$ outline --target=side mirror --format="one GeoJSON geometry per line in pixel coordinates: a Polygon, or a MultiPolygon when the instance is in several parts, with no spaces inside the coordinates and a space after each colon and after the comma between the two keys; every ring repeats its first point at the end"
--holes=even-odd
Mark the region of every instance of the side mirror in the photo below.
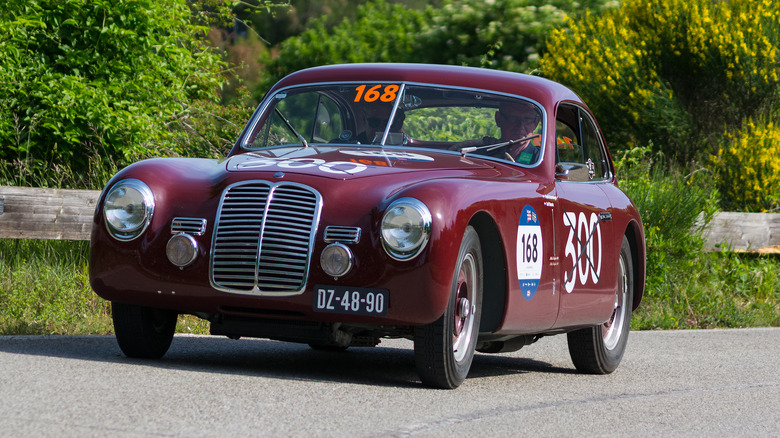
{"type": "Polygon", "coordinates": [[[556,164],[555,167],[555,178],[557,179],[564,180],[568,180],[569,173],[569,169],[565,169],[561,164],[556,164]]]}
{"type": "Polygon", "coordinates": [[[556,171],[556,179],[566,181],[586,182],[592,179],[588,166],[585,164],[573,162],[561,162],[556,164],[555,173],[556,171]]]}

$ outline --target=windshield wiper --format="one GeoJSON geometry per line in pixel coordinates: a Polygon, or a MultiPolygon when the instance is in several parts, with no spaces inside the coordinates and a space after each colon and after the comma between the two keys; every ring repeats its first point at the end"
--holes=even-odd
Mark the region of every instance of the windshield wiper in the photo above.
{"type": "Polygon", "coordinates": [[[296,130],[292,125],[290,121],[282,115],[281,111],[277,108],[274,109],[277,114],[284,122],[289,129],[302,143],[305,148],[307,148],[308,144],[304,137],[299,133],[296,130]]]}
{"type": "Polygon", "coordinates": [[[475,147],[465,147],[460,150],[461,154],[464,156],[469,153],[477,151],[484,150],[491,152],[498,149],[510,146],[515,144],[524,142],[540,136],[540,134],[533,134],[523,138],[518,139],[510,140],[503,142],[481,146],[475,147]]]}

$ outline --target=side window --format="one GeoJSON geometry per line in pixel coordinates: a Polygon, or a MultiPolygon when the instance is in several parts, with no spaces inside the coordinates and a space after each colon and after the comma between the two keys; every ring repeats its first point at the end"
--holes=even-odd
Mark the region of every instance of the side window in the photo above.
{"type": "Polygon", "coordinates": [[[578,137],[575,131],[571,126],[560,120],[556,120],[556,127],[557,162],[582,162],[582,149],[579,143],[578,137]]]}
{"type": "Polygon", "coordinates": [[[320,96],[314,120],[314,124],[311,137],[313,141],[317,142],[326,143],[337,138],[343,129],[340,113],[337,105],[330,99],[326,97],[320,96]]]}
{"type": "Polygon", "coordinates": [[[251,148],[290,144],[300,144],[300,140],[296,134],[302,135],[308,142],[319,143],[327,143],[337,137],[342,130],[342,119],[338,107],[329,97],[316,93],[307,93],[293,94],[281,93],[274,103],[276,107],[269,115],[251,144],[251,148]]]}
{"type": "Polygon", "coordinates": [[[572,105],[561,105],[558,110],[556,121],[556,173],[559,179],[563,180],[584,182],[598,180],[603,180],[609,178],[609,168],[605,151],[600,141],[595,125],[590,117],[581,109],[572,105]]]}
{"type": "Polygon", "coordinates": [[[591,170],[591,180],[603,180],[609,178],[609,168],[605,151],[600,142],[598,132],[592,120],[586,116],[584,112],[580,110],[580,122],[581,126],[582,140],[585,163],[591,170]]]}

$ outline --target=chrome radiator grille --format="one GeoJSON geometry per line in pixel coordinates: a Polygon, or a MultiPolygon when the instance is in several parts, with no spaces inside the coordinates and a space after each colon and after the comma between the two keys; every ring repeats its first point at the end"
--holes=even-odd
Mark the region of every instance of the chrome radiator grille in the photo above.
{"type": "Polygon", "coordinates": [[[247,294],[290,295],[302,292],[306,283],[314,236],[316,232],[321,206],[321,197],[316,191],[303,185],[288,183],[273,184],[259,180],[231,185],[223,194],[215,226],[211,258],[211,280],[214,287],[222,291],[247,294]]]}

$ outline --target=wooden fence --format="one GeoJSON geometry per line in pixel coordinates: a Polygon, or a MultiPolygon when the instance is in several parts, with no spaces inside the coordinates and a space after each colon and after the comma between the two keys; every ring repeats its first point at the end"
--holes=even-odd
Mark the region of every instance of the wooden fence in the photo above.
{"type": "Polygon", "coordinates": [[[93,217],[100,191],[55,189],[0,186],[0,238],[40,239],[55,240],[89,240],[93,217]]]}
{"type": "Polygon", "coordinates": [[[765,253],[780,253],[780,213],[754,213],[732,212],[718,212],[704,231],[704,236],[706,240],[705,246],[706,250],[718,250],[725,245],[728,250],[765,253]]]}
{"type": "MultiPolygon", "coordinates": [[[[0,238],[46,239],[63,240],[89,240],[93,217],[100,191],[52,189],[0,186],[0,238]]],[[[718,250],[724,245],[734,251],[767,252],[780,253],[780,214],[722,212],[715,215],[705,232],[707,250],[718,250]]]]}

